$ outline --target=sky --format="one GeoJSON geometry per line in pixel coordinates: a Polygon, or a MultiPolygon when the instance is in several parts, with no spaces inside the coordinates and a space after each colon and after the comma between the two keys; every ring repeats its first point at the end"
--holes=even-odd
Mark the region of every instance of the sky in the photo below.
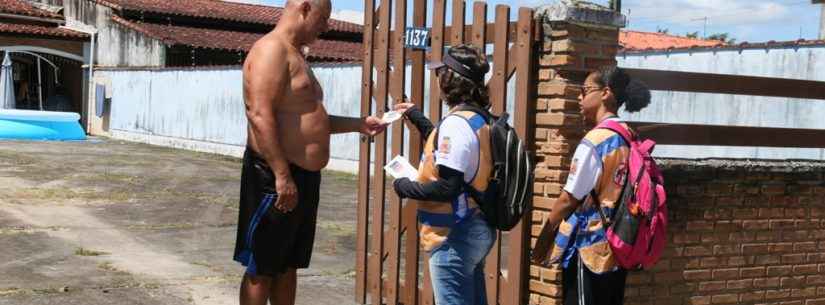
{"type": "MultiPolygon", "coordinates": [[[[666,28],[671,34],[682,35],[698,31],[700,36],[718,33],[727,33],[738,42],[762,42],[771,40],[780,41],[796,40],[801,38],[810,40],[817,39],[821,7],[812,4],[809,0],[623,0],[623,12],[629,19],[628,30],[653,31],[666,28]]],[[[357,22],[363,19],[364,0],[332,0],[334,18],[357,22]]],[[[494,7],[498,4],[507,4],[512,8],[525,6],[534,7],[554,0],[488,0],[488,14],[491,18],[494,7]]],[[[267,5],[282,6],[285,0],[233,0],[267,5]]],[[[467,1],[467,19],[470,20],[472,6],[471,1],[467,1]]],[[[605,5],[609,0],[592,0],[596,3],[605,5]]]]}

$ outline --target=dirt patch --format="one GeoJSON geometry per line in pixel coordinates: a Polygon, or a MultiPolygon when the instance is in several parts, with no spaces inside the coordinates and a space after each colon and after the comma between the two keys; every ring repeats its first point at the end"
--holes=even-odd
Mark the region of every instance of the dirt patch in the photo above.
{"type": "MultiPolygon", "coordinates": [[[[14,275],[0,278],[0,304],[237,304],[237,287],[244,269],[232,260],[234,247],[241,162],[235,158],[108,140],[88,142],[4,142],[0,150],[0,244],[13,246],[0,248],[0,274],[14,275]]],[[[298,304],[352,304],[355,234],[356,176],[324,171],[314,255],[310,269],[299,271],[298,304]]]]}

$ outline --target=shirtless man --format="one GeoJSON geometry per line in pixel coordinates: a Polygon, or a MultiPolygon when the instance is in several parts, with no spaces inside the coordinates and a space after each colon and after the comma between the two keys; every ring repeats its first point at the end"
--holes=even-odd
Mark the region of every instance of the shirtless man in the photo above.
{"type": "Polygon", "coordinates": [[[387,125],[378,118],[368,117],[363,119],[329,116],[323,105],[323,92],[306,61],[301,49],[315,41],[320,33],[326,31],[331,9],[330,0],[288,0],[279,23],[274,30],[255,43],[244,64],[244,94],[248,123],[248,142],[243,163],[239,219],[234,259],[247,267],[240,289],[240,304],[278,304],[291,305],[295,303],[296,269],[308,267],[312,251],[320,187],[320,171],[328,164],[330,135],[335,133],[356,132],[373,135],[384,130],[387,125]]]}

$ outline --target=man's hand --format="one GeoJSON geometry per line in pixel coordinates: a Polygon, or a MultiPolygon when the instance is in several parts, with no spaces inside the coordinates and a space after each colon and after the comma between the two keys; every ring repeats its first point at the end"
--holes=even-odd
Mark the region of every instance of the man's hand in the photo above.
{"type": "Polygon", "coordinates": [[[372,116],[368,116],[361,120],[361,123],[359,128],[359,132],[365,135],[373,136],[380,133],[384,131],[389,124],[385,122],[379,118],[372,116]]]}
{"type": "Polygon", "coordinates": [[[298,199],[298,190],[291,176],[292,175],[285,175],[276,178],[276,185],[275,185],[278,196],[274,206],[277,210],[283,213],[291,212],[296,207],[298,199]]]}

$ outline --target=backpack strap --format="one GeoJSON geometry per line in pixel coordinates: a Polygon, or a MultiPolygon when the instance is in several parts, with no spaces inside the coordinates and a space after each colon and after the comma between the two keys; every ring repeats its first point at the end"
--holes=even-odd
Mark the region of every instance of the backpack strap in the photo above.
{"type": "Polygon", "coordinates": [[[626,128],[617,122],[609,119],[605,119],[596,128],[608,129],[613,131],[621,135],[628,144],[630,144],[632,140],[635,140],[635,134],[631,134],[626,128]]]}
{"type": "Polygon", "coordinates": [[[612,224],[611,222],[606,216],[603,210],[602,210],[600,201],[594,187],[594,189],[590,192],[589,196],[594,202],[595,207],[598,212],[600,217],[603,224],[603,228],[608,228],[612,224]]]}

